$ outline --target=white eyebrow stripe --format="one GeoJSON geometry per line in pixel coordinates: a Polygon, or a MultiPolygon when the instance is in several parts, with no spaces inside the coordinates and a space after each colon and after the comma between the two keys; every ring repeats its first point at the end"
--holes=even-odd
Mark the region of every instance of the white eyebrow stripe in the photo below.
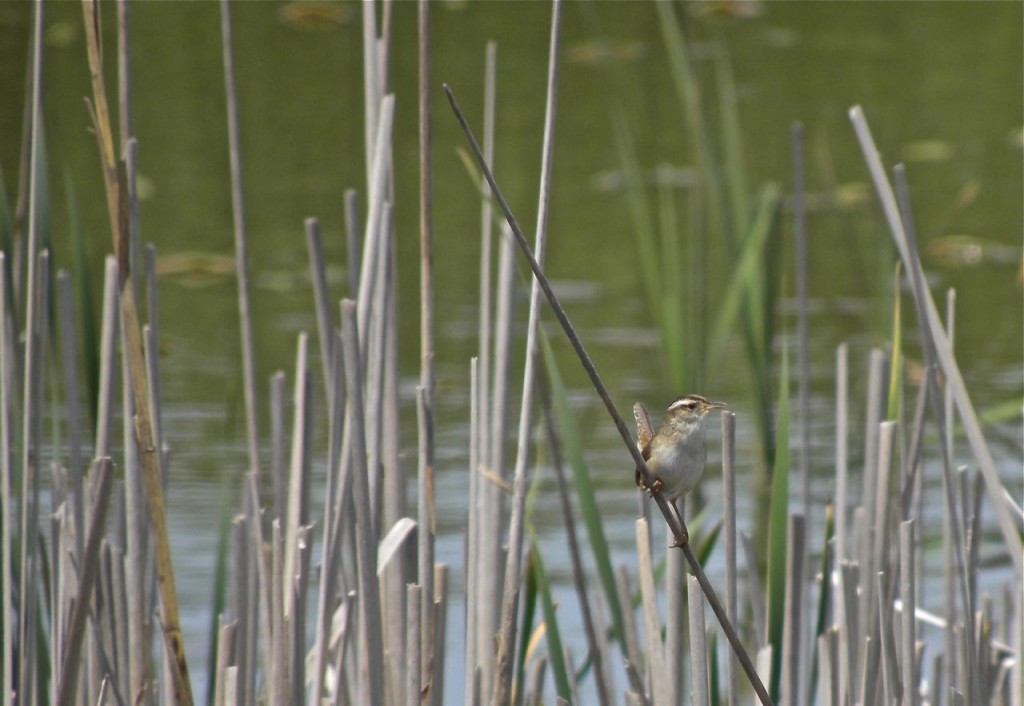
{"type": "Polygon", "coordinates": [[[689,407],[693,406],[691,399],[687,398],[681,398],[670,405],[668,409],[670,411],[680,407],[685,406],[689,407]]]}

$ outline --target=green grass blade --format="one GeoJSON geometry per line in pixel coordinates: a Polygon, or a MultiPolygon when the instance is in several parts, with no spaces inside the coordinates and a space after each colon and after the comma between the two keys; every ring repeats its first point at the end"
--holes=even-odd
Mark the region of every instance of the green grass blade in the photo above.
{"type": "Polygon", "coordinates": [[[527,556],[525,582],[522,595],[523,607],[520,631],[519,650],[513,690],[514,694],[522,695],[525,681],[526,665],[530,643],[531,628],[535,619],[539,586],[537,568],[535,562],[536,549],[533,545],[533,534],[531,525],[531,548],[527,556]]]}
{"type": "Polygon", "coordinates": [[[570,702],[572,697],[571,677],[566,666],[560,631],[557,621],[556,609],[551,594],[550,585],[545,572],[543,562],[536,544],[536,537],[531,528],[530,536],[532,567],[535,573],[538,592],[541,598],[542,609],[545,623],[545,633],[548,646],[548,660],[551,667],[555,685],[556,694],[570,702]]]}
{"type": "Polygon", "coordinates": [[[776,451],[771,490],[769,525],[768,574],[768,640],[772,647],[772,655],[769,688],[773,701],[778,701],[781,674],[783,627],[785,616],[786,571],[789,475],[788,429],[789,425],[788,359],[785,344],[779,386],[779,398],[776,425],[776,451]]]}
{"type": "MultiPolygon", "coordinates": [[[[619,603],[611,560],[611,556],[594,490],[583,454],[583,449],[573,416],[569,407],[566,391],[547,336],[542,333],[540,338],[541,348],[550,386],[554,409],[558,421],[565,454],[570,463],[581,515],[587,530],[589,541],[597,571],[609,610],[615,637],[625,650],[621,607],[619,603]]],[[[632,469],[624,469],[625,476],[632,479],[632,469]]]]}
{"type": "Polygon", "coordinates": [[[774,227],[781,202],[781,189],[777,183],[769,182],[762,187],[758,200],[758,208],[750,229],[745,238],[743,248],[733,270],[723,301],[719,307],[709,340],[709,360],[714,361],[720,359],[730,331],[740,313],[745,293],[756,286],[763,263],[763,253],[774,227]]]}
{"type": "Polygon", "coordinates": [[[689,54],[686,40],[675,14],[672,4],[667,2],[655,3],[664,45],[667,53],[674,87],[686,118],[693,148],[697,154],[703,192],[708,205],[708,219],[711,232],[708,236],[712,239],[724,237],[731,250],[735,249],[736,234],[728,221],[725,200],[718,173],[718,167],[706,125],[707,121],[700,100],[701,91],[689,54]]]}
{"type": "Polygon", "coordinates": [[[737,95],[734,76],[727,47],[719,42],[715,47],[714,58],[715,75],[719,100],[719,120],[723,150],[725,184],[729,198],[732,220],[736,232],[743,233],[748,229],[750,216],[746,185],[745,171],[742,157],[744,150],[740,125],[737,95]]]}

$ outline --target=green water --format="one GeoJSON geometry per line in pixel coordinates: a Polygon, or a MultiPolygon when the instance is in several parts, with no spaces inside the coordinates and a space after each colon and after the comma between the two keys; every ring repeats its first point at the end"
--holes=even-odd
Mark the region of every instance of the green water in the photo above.
{"type": "MultiPolygon", "coordinates": [[[[1023,311],[1021,290],[1022,180],[1022,5],[1018,3],[756,3],[732,6],[732,17],[691,5],[684,10],[703,78],[712,78],[709,47],[725,47],[736,80],[748,191],[752,194],[765,180],[791,180],[789,127],[797,119],[805,125],[810,218],[812,457],[820,497],[829,493],[834,348],[849,340],[854,395],[863,389],[868,349],[888,336],[893,253],[845,111],[862,104],[886,163],[907,162],[921,247],[938,302],[949,287],[957,288],[957,352],[976,406],[983,411],[1020,403],[1023,311]]],[[[183,270],[160,277],[159,292],[166,435],[172,450],[171,514],[194,651],[200,651],[212,572],[215,516],[222,478],[235,478],[245,468],[235,281],[194,265],[219,265],[233,250],[218,5],[153,2],[131,5],[133,130],[140,143],[141,233],[165,257],[195,253],[183,270]]],[[[618,165],[609,105],[622,105],[644,170],[695,163],[653,6],[643,3],[570,3],[566,6],[547,267],[620,407],[640,398],[654,408],[675,397],[639,283],[639,265],[626,196],[614,186],[618,165]]],[[[237,4],[235,38],[258,379],[294,366],[295,333],[315,330],[302,222],[309,215],[322,220],[332,297],[346,296],[342,198],[345,188],[365,189],[360,5],[342,4],[326,20],[295,22],[284,3],[237,4]]],[[[438,87],[448,82],[474,125],[480,125],[485,42],[498,41],[497,178],[528,232],[534,224],[550,11],[546,3],[446,3],[433,8],[434,177],[440,487],[453,490],[442,504],[439,558],[461,565],[468,359],[475,351],[479,209],[475,188],[455,152],[466,147],[438,87]]],[[[96,279],[110,241],[96,151],[82,98],[90,93],[78,4],[47,4],[45,94],[53,246],[57,266],[70,267],[65,177],[74,185],[96,279]]],[[[394,149],[401,316],[404,414],[412,422],[411,386],[419,367],[415,6],[401,1],[394,6],[391,88],[398,95],[394,149]]],[[[602,499],[616,556],[629,559],[634,502],[627,459],[566,346],[558,346],[602,499]]],[[[17,184],[30,3],[0,3],[0,159],[11,204],[17,184]]],[[[740,415],[742,466],[754,464],[749,378],[740,339],[708,368],[708,395],[729,400],[740,415]]],[[[997,429],[995,450],[1011,488],[1020,496],[1020,417],[997,429]]],[[[725,288],[724,246],[696,226],[687,235],[707,252],[706,289],[710,308],[725,288]]],[[[779,328],[796,331],[792,239],[787,218],[779,328]]],[[[688,192],[674,189],[681,224],[688,223],[688,192]]],[[[556,521],[545,527],[552,553],[563,551],[556,521]]],[[[403,449],[414,455],[414,423],[403,431],[403,449]]]]}

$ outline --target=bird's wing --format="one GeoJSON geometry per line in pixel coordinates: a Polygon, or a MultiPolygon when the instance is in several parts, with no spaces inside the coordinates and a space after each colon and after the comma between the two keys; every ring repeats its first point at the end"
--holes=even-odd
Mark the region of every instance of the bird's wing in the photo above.
{"type": "Polygon", "coordinates": [[[646,407],[642,402],[635,402],[633,409],[637,430],[637,443],[638,447],[644,455],[645,460],[648,457],[650,444],[653,434],[650,416],[646,407]]]}
{"type": "MultiPolygon", "coordinates": [[[[635,420],[637,428],[637,445],[644,460],[650,459],[651,451],[651,441],[653,437],[653,433],[650,416],[647,409],[644,404],[640,402],[636,402],[633,408],[635,420]]],[[[642,488],[644,487],[642,474],[638,466],[635,471],[635,476],[636,484],[642,488]]]]}

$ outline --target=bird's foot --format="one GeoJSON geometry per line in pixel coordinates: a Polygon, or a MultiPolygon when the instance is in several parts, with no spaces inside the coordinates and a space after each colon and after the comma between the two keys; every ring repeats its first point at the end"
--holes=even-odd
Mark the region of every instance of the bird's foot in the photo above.
{"type": "Polygon", "coordinates": [[[646,488],[651,497],[661,493],[664,487],[664,482],[660,479],[654,479],[650,486],[646,488]]]}
{"type": "Polygon", "coordinates": [[[674,536],[672,543],[669,548],[685,548],[688,544],[688,532],[684,527],[681,531],[680,535],[674,536]]]}

